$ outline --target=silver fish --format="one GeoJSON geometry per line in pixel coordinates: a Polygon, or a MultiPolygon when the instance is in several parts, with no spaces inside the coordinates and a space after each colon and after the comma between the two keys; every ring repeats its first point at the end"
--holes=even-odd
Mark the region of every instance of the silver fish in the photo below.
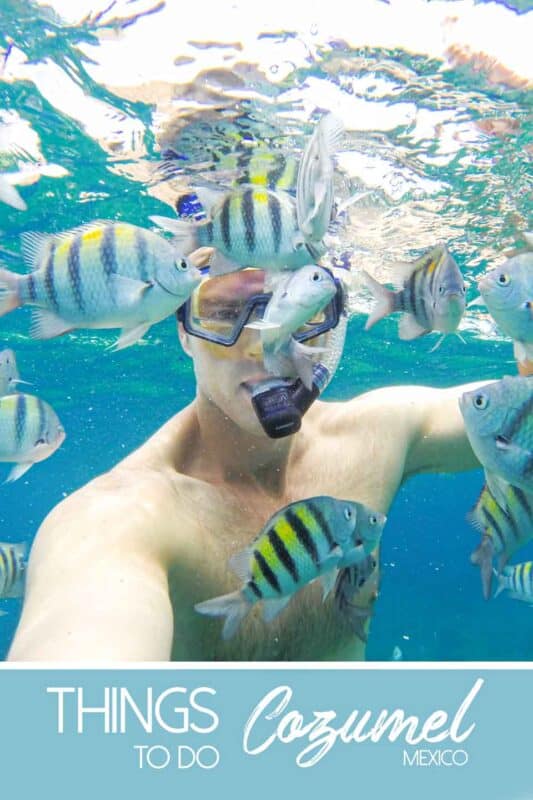
{"type": "Polygon", "coordinates": [[[7,483],[18,479],[35,463],[45,460],[57,450],[65,439],[65,432],[53,408],[38,397],[26,394],[13,394],[0,397],[0,462],[17,462],[7,477],[7,483]]]}
{"type": "Polygon", "coordinates": [[[23,596],[24,582],[26,570],[26,558],[28,547],[27,543],[0,543],[0,599],[23,596]]]}
{"type": "Polygon", "coordinates": [[[333,156],[339,147],[344,130],[343,123],[330,113],[322,117],[304,151],[298,171],[296,194],[297,216],[299,229],[307,240],[316,242],[321,241],[326,233],[331,220],[334,206],[334,190],[333,179],[334,169],[333,156]]]}
{"type": "Polygon", "coordinates": [[[325,495],[291,503],[271,517],[251,545],[230,560],[230,565],[242,582],[240,590],[196,604],[195,609],[202,614],[226,617],[222,638],[227,639],[234,635],[246,614],[258,602],[263,601],[263,618],[268,622],[275,618],[285,607],[295,593],[317,577],[322,580],[325,598],[334,585],[338,570],[363,560],[378,544],[387,517],[357,502],[340,500],[325,495]]]}
{"type": "Polygon", "coordinates": [[[509,483],[527,492],[533,492],[533,377],[509,376],[463,394],[458,402],[464,419],[468,437],[475,454],[489,474],[495,473],[509,483]]]}
{"type": "Polygon", "coordinates": [[[307,388],[311,388],[313,379],[313,358],[318,352],[323,352],[323,348],[307,346],[293,338],[293,334],[315,318],[334,297],[337,291],[334,279],[329,271],[319,266],[308,265],[282,277],[276,284],[262,319],[250,323],[245,327],[260,330],[264,365],[269,373],[282,377],[290,377],[299,376],[307,388]]]}
{"type": "Polygon", "coordinates": [[[523,362],[529,360],[533,361],[533,252],[527,252],[508,259],[502,266],[493,269],[480,279],[478,284],[481,295],[490,313],[503,332],[514,340],[514,353],[518,361],[523,362]]]}
{"type": "Polygon", "coordinates": [[[148,230],[124,223],[96,222],[87,226],[57,235],[29,233],[22,236],[23,254],[32,271],[25,276],[0,269],[0,316],[22,305],[37,305],[30,334],[36,338],[51,338],[78,328],[122,328],[122,332],[114,347],[119,350],[139,340],[151,325],[172,314],[189,296],[201,279],[199,271],[184,257],[179,255],[167,241],[148,230]]]}
{"type": "Polygon", "coordinates": [[[397,311],[403,312],[399,325],[399,337],[403,340],[411,340],[435,331],[450,333],[457,329],[465,309],[465,284],[458,265],[444,245],[434,248],[412,264],[397,265],[393,270],[393,279],[403,287],[395,292],[383,286],[371,276],[363,270],[362,275],[367,287],[378,301],[364,328],[368,331],[376,322],[397,311]]]}

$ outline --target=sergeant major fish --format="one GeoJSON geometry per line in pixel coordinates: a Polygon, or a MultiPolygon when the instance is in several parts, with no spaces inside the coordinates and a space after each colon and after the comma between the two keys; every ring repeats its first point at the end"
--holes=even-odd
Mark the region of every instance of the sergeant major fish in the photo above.
{"type": "Polygon", "coordinates": [[[28,547],[26,543],[0,543],[0,598],[5,598],[20,597],[23,593],[26,565],[25,561],[28,547]]]}
{"type": "Polygon", "coordinates": [[[364,623],[372,613],[372,608],[358,605],[357,600],[364,588],[372,584],[372,601],[377,597],[378,579],[377,558],[371,553],[360,562],[352,566],[340,570],[336,581],[334,595],[336,606],[340,614],[348,620],[353,627],[355,634],[364,642],[368,641],[364,623]]]}
{"type": "Polygon", "coordinates": [[[248,267],[255,267],[275,271],[298,268],[318,259],[326,250],[324,243],[307,241],[298,227],[295,201],[288,193],[250,186],[240,186],[228,192],[208,192],[199,188],[196,191],[202,204],[209,214],[207,221],[198,223],[157,216],[150,217],[153,222],[174,235],[176,240],[185,253],[190,253],[200,247],[214,247],[216,251],[211,262],[210,274],[216,276],[248,267]]]}
{"type": "Polygon", "coordinates": [[[468,438],[475,453],[487,472],[490,482],[492,474],[499,476],[507,482],[528,492],[533,492],[533,377],[507,376],[502,379],[463,394],[458,402],[464,419],[468,438]]]}
{"type": "Polygon", "coordinates": [[[0,269],[0,316],[22,305],[37,305],[30,334],[37,338],[51,338],[78,328],[122,328],[122,332],[114,347],[117,351],[139,340],[151,325],[172,314],[189,296],[201,279],[199,271],[166,241],[152,232],[126,223],[97,222],[57,235],[30,233],[22,235],[23,256],[33,271],[25,276],[0,269]]]}
{"type": "Polygon", "coordinates": [[[495,573],[497,580],[497,584],[495,598],[505,590],[511,598],[520,600],[533,605],[533,562],[529,561],[513,565],[505,566],[501,573],[495,573]]]}
{"type": "Polygon", "coordinates": [[[235,634],[242,620],[256,602],[263,601],[263,617],[268,623],[282,611],[295,593],[314,579],[320,578],[323,584],[325,597],[333,587],[339,569],[362,560],[377,546],[386,520],[385,516],[359,503],[320,496],[291,503],[272,516],[250,546],[230,559],[230,566],[243,583],[240,590],[196,604],[195,609],[201,614],[226,617],[222,633],[223,639],[229,639],[235,634]]]}
{"type": "Polygon", "coordinates": [[[484,301],[490,313],[503,332],[514,340],[514,353],[518,362],[533,361],[533,252],[526,252],[509,258],[502,266],[493,269],[480,279],[478,286],[484,301]]]}
{"type": "Polygon", "coordinates": [[[0,462],[17,462],[7,477],[7,483],[18,479],[35,463],[45,460],[57,450],[65,439],[65,432],[53,408],[38,397],[26,394],[13,394],[0,397],[0,462]]]}
{"type": "Polygon", "coordinates": [[[337,288],[333,277],[327,269],[316,266],[308,265],[283,277],[277,282],[262,319],[249,323],[245,327],[260,330],[264,365],[268,372],[279,377],[294,377],[294,373],[299,376],[306,387],[311,389],[313,380],[313,356],[319,352],[323,352],[323,348],[307,346],[293,338],[292,334],[309,322],[336,296],[337,288]]]}
{"type": "Polygon", "coordinates": [[[363,270],[363,280],[378,302],[366,322],[365,330],[369,330],[376,322],[397,311],[403,312],[399,325],[399,337],[403,340],[412,340],[436,330],[444,334],[456,331],[465,310],[465,284],[458,265],[444,245],[435,247],[412,264],[397,265],[394,269],[394,278],[403,288],[395,292],[383,286],[363,270]]]}
{"type": "Polygon", "coordinates": [[[520,489],[502,481],[494,492],[486,483],[475,506],[469,514],[468,519],[482,534],[481,543],[471,557],[472,562],[480,567],[484,599],[490,598],[493,573],[493,558],[499,556],[498,570],[501,571],[510,557],[521,547],[533,538],[533,495],[524,492],[520,489]]]}

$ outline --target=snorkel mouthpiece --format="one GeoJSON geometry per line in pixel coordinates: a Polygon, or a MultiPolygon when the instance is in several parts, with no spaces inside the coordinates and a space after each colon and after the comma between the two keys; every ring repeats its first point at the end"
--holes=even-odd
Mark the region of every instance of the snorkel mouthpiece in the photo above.
{"type": "Polygon", "coordinates": [[[252,394],[252,404],[259,420],[266,434],[271,438],[281,438],[297,432],[300,428],[303,415],[324,389],[329,379],[329,371],[321,363],[313,366],[313,375],[312,390],[308,389],[299,378],[292,381],[282,378],[273,378],[257,385],[252,394]]]}

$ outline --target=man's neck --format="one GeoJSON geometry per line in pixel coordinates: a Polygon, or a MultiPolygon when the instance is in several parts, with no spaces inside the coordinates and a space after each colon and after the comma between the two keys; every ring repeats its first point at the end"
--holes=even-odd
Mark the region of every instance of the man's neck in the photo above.
{"type": "MultiPolygon", "coordinates": [[[[222,411],[207,398],[199,394],[194,405],[198,429],[194,448],[196,452],[195,465],[196,469],[205,474],[207,480],[229,484],[237,484],[242,487],[257,487],[268,494],[279,495],[283,494],[286,488],[287,469],[297,443],[294,436],[273,440],[264,435],[255,435],[246,431],[225,416],[222,411]]],[[[304,443],[299,439],[298,448],[304,443]]]]}

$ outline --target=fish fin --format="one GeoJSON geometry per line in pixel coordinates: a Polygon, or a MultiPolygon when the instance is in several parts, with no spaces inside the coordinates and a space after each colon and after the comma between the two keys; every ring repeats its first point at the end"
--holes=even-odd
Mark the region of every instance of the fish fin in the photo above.
{"type": "Polygon", "coordinates": [[[342,556],[340,564],[343,568],[353,566],[362,562],[365,558],[366,554],[362,545],[355,546],[355,545],[346,552],[342,556]]]}
{"type": "Polygon", "coordinates": [[[296,210],[299,230],[306,236],[320,239],[325,233],[331,219],[331,212],[333,205],[333,167],[332,156],[339,147],[344,128],[341,120],[330,113],[322,117],[304,149],[298,170],[296,192],[296,210]],[[317,219],[320,223],[320,229],[316,229],[317,219]]]}
{"type": "Polygon", "coordinates": [[[369,330],[372,326],[395,311],[395,296],[394,292],[381,285],[376,279],[364,270],[361,275],[363,283],[372,294],[377,302],[375,307],[369,316],[365,325],[365,330],[369,330]]]}
{"type": "Polygon", "coordinates": [[[289,347],[291,357],[298,375],[307,389],[311,390],[313,386],[313,381],[314,375],[313,370],[314,364],[313,357],[318,353],[323,353],[327,351],[327,348],[315,347],[307,346],[292,338],[289,347]]]}
{"type": "Polygon", "coordinates": [[[29,271],[33,271],[38,270],[49,253],[54,237],[52,234],[31,231],[21,233],[21,247],[23,259],[29,271]]]}
{"type": "Polygon", "coordinates": [[[151,325],[151,323],[142,323],[130,328],[123,328],[120,335],[116,341],[106,349],[113,352],[116,352],[126,348],[140,341],[151,325]]]}
{"type": "Polygon", "coordinates": [[[233,637],[237,631],[240,624],[250,609],[251,605],[244,597],[240,591],[236,591],[225,595],[217,597],[195,604],[194,608],[198,613],[209,616],[222,616],[226,617],[222,631],[222,639],[227,640],[233,637]]]}
{"type": "Polygon", "coordinates": [[[33,466],[33,462],[23,462],[15,465],[11,470],[6,478],[5,483],[9,483],[13,482],[17,480],[21,477],[33,466]]]}
{"type": "Polygon", "coordinates": [[[228,564],[230,568],[239,579],[243,582],[247,582],[251,576],[250,565],[253,548],[249,547],[232,555],[229,559],[228,564]]]}
{"type": "Polygon", "coordinates": [[[45,309],[35,308],[32,312],[32,321],[30,331],[30,337],[37,339],[48,339],[60,336],[74,329],[73,323],[67,322],[60,317],[45,309]]]}
{"type": "Polygon", "coordinates": [[[8,612],[2,609],[1,611],[0,609],[0,617],[5,616],[7,616],[8,612]]]}
{"type": "Polygon", "coordinates": [[[143,281],[114,273],[108,280],[111,290],[114,291],[117,305],[123,308],[128,308],[137,305],[142,299],[146,292],[153,288],[154,284],[150,281],[143,281]]]}
{"type": "Polygon", "coordinates": [[[331,570],[337,570],[340,562],[343,555],[341,548],[339,546],[335,546],[333,550],[319,562],[318,566],[321,574],[326,573],[331,570]]]}
{"type": "Polygon", "coordinates": [[[289,595],[278,598],[268,598],[263,601],[263,620],[267,623],[269,623],[282,612],[293,596],[289,595]]]}
{"type": "Polygon", "coordinates": [[[20,276],[4,268],[0,268],[0,317],[17,308],[22,305],[19,295],[19,286],[20,276]]]}
{"type": "Polygon", "coordinates": [[[337,579],[340,571],[336,568],[334,568],[325,573],[318,578],[322,586],[323,593],[322,596],[322,601],[324,602],[334,588],[337,579]]]}
{"type": "Polygon", "coordinates": [[[6,180],[4,176],[0,176],[0,201],[18,210],[22,211],[27,210],[27,205],[15,187],[6,180]]]}
{"type": "Polygon", "coordinates": [[[63,334],[73,330],[75,326],[45,308],[35,308],[32,312],[31,319],[30,336],[34,339],[53,339],[57,336],[62,336],[63,334]]]}
{"type": "Polygon", "coordinates": [[[498,583],[494,594],[494,598],[498,597],[505,589],[505,580],[503,575],[499,573],[493,568],[493,574],[497,579],[498,583]]]}
{"type": "Polygon", "coordinates": [[[507,494],[507,489],[509,484],[495,473],[487,470],[485,470],[485,477],[487,486],[494,499],[503,510],[507,512],[508,505],[507,494]]]}
{"type": "Polygon", "coordinates": [[[484,599],[490,599],[493,573],[492,563],[494,552],[494,547],[492,541],[488,536],[484,535],[479,546],[471,556],[471,562],[476,565],[479,565],[480,569],[484,599]]]}
{"type": "Polygon", "coordinates": [[[403,340],[413,340],[431,332],[421,325],[411,313],[404,313],[400,319],[398,331],[399,333],[399,338],[403,340]]]}
{"type": "Polygon", "coordinates": [[[153,223],[165,231],[173,234],[175,243],[180,245],[180,250],[184,255],[188,255],[199,248],[200,244],[198,237],[197,224],[188,221],[156,215],[148,217],[153,223]]]}
{"type": "Polygon", "coordinates": [[[218,250],[215,250],[210,263],[210,276],[214,277],[241,270],[243,268],[242,265],[228,258],[218,250]]]}
{"type": "Polygon", "coordinates": [[[439,338],[437,342],[429,351],[429,353],[433,353],[434,352],[440,347],[446,336],[446,334],[442,334],[439,338]]]}

